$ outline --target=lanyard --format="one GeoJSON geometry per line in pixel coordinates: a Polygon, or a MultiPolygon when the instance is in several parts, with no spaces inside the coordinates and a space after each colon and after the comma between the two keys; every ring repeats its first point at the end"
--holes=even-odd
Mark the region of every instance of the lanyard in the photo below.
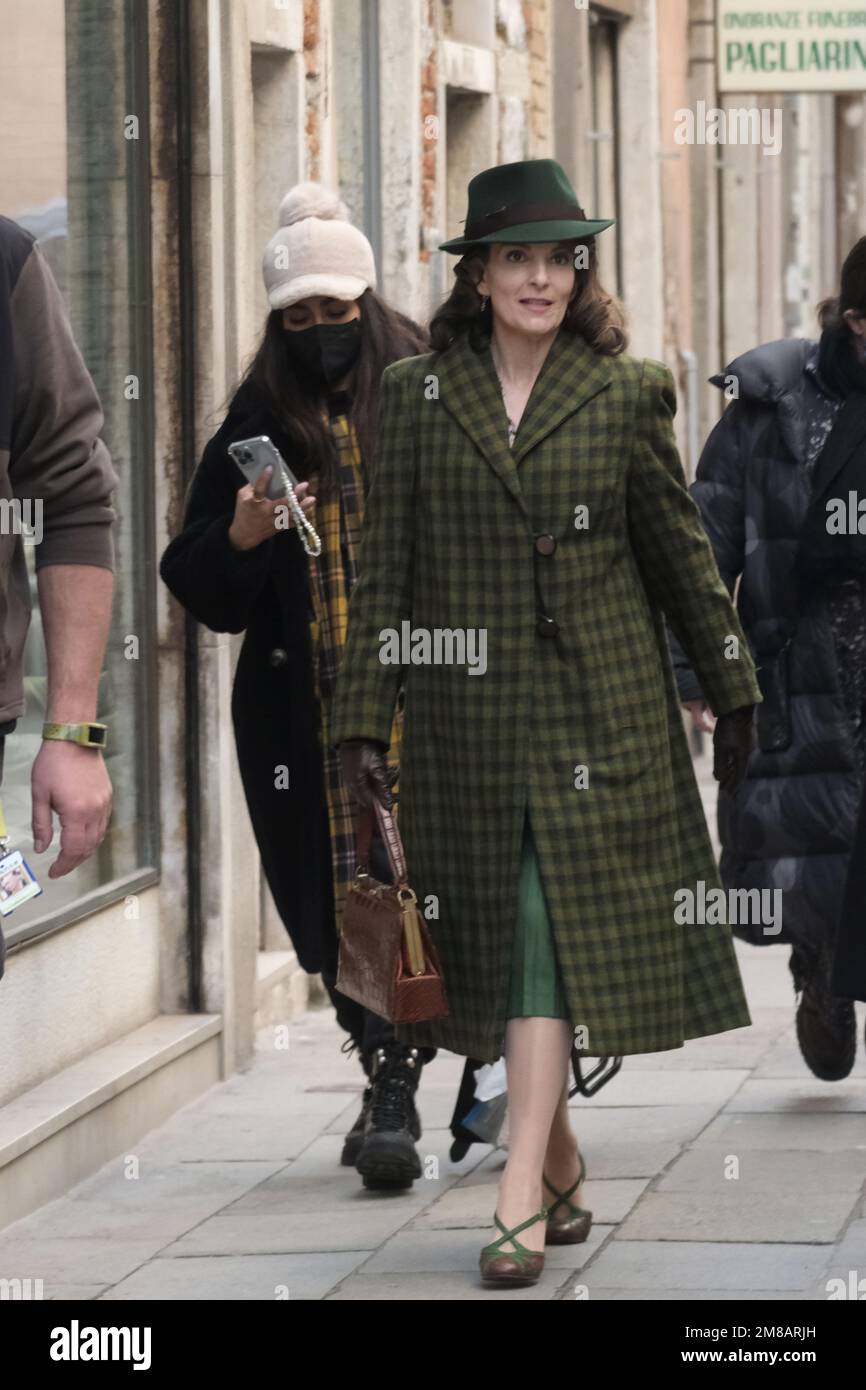
{"type": "Polygon", "coordinates": [[[8,842],[8,834],[5,816],[2,804],[0,800],[0,854],[5,854],[8,842]]]}

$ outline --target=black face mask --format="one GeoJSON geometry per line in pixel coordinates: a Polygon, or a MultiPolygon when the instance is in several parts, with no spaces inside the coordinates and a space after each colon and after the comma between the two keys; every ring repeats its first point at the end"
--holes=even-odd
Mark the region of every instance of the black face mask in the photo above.
{"type": "Polygon", "coordinates": [[[355,363],[360,352],[361,340],[361,322],[359,318],[342,324],[318,324],[302,330],[286,330],[285,337],[289,356],[297,367],[330,387],[341,380],[355,363]]]}

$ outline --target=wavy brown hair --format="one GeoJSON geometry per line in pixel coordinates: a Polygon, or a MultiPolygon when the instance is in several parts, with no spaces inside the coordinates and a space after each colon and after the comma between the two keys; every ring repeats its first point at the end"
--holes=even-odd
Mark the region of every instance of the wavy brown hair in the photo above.
{"type": "MultiPolygon", "coordinates": [[[[289,355],[282,309],[269,313],[262,341],[240,385],[253,385],[265,400],[274,417],[297,450],[289,463],[300,480],[317,471],[320,491],[326,492],[336,487],[338,466],[334,444],[320,417],[326,400],[325,384],[299,370],[289,355]]],[[[385,367],[398,360],[428,351],[430,345],[421,329],[410,319],[392,307],[370,288],[360,296],[361,348],[349,382],[350,403],[349,418],[354,427],[362,458],[368,463],[374,456],[380,380],[385,367]]]]}
{"type": "MultiPolygon", "coordinates": [[[[598,261],[595,237],[574,241],[574,247],[586,246],[589,252],[589,266],[575,270],[575,287],[562,324],[563,328],[582,337],[595,352],[607,356],[615,356],[624,352],[628,344],[623,306],[617,298],[603,289],[598,276],[598,261]]],[[[492,307],[490,302],[484,307],[477,286],[483,276],[490,253],[490,246],[480,245],[467,251],[454,267],[455,283],[450,294],[431,320],[430,337],[434,351],[444,351],[461,336],[468,335],[470,346],[480,351],[489,339],[492,329],[492,307]]]]}

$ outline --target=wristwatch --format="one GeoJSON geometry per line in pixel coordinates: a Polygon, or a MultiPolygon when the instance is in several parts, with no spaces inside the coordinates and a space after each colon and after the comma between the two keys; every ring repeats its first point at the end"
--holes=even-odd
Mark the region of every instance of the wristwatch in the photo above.
{"type": "Polygon", "coordinates": [[[100,723],[77,723],[73,724],[52,722],[44,722],[42,732],[43,739],[49,739],[74,742],[80,746],[105,749],[107,740],[107,725],[100,723]]]}

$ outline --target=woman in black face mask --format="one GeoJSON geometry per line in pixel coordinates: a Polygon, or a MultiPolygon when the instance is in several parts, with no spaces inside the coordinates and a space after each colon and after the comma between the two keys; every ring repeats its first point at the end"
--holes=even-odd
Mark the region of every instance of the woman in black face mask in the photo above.
{"type": "MultiPolygon", "coordinates": [[[[418,327],[376,295],[373,251],[335,194],[315,183],[304,183],[289,191],[280,208],[280,227],[263,254],[263,275],[271,309],[260,346],[192,480],[181,533],[169,545],[161,561],[161,577],[184,607],[213,631],[245,632],[234,683],[232,709],[238,757],[247,803],[269,888],[304,970],[321,975],[348,1038],[344,1050],[357,1050],[368,1079],[363,1107],[343,1146],[342,1163],[357,1165],[367,1186],[409,1186],[422,1171],[415,1145],[421,1131],[414,1099],[422,1064],[435,1053],[396,1043],[392,1028],[335,989],[338,933],[345,891],[354,869],[357,808],[344,786],[329,734],[330,704],[346,632],[348,600],[356,578],[358,542],[374,447],[380,377],[389,363],[427,350],[418,327]],[[296,529],[285,527],[285,508],[267,498],[268,476],[250,485],[227,451],[232,442],[264,435],[273,440],[300,483],[297,494],[321,539],[320,555],[307,556],[296,529]]],[[[390,879],[384,852],[374,844],[372,869],[378,878],[390,879]]],[[[392,767],[399,761],[399,714],[389,750],[392,767]]]]}

